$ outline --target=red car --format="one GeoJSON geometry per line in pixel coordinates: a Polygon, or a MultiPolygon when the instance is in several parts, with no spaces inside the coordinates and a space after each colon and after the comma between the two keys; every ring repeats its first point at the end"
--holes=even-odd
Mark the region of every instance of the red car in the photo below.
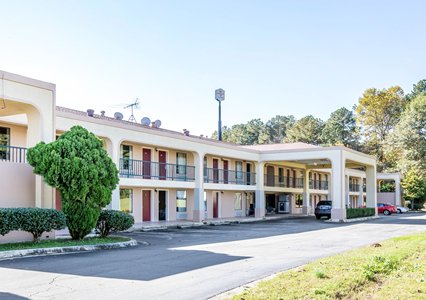
{"type": "Polygon", "coordinates": [[[383,213],[385,215],[391,215],[393,213],[397,213],[397,207],[390,204],[378,203],[377,205],[378,209],[378,213],[383,213]]]}

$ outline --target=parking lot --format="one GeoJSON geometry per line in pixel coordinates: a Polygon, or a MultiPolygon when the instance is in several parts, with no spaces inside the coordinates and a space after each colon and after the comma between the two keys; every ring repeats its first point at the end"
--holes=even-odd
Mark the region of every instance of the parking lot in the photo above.
{"type": "Polygon", "coordinates": [[[338,224],[318,221],[311,217],[219,226],[205,226],[193,228],[131,233],[125,235],[137,240],[140,245],[132,248],[63,255],[27,258],[12,260],[0,261],[0,298],[13,298],[18,296],[34,299],[164,299],[205,299],[265,276],[303,264],[319,258],[393,237],[420,231],[426,230],[426,214],[408,214],[387,216],[366,222],[338,224]]]}

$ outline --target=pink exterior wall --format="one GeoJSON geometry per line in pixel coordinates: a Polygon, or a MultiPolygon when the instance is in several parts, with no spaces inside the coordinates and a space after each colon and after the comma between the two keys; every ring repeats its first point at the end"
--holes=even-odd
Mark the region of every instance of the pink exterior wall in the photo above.
{"type": "MultiPolygon", "coordinates": [[[[1,207],[6,207],[10,208],[17,207],[35,207],[35,176],[32,171],[32,167],[27,164],[22,164],[6,162],[0,162],[0,199],[1,207]]],[[[24,232],[18,232],[14,231],[4,236],[0,236],[0,243],[28,240],[32,240],[32,235],[24,232]]]]}
{"type": "Polygon", "coordinates": [[[377,203],[389,203],[395,205],[395,193],[393,192],[378,192],[377,195],[377,203]]]}

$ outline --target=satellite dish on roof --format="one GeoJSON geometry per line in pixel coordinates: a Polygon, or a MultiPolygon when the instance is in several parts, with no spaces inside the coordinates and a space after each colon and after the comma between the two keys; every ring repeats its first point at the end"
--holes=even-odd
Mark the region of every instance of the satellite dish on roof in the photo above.
{"type": "Polygon", "coordinates": [[[123,114],[119,112],[115,112],[114,114],[114,118],[117,120],[122,120],[123,118],[123,114]]]}
{"type": "Polygon", "coordinates": [[[151,120],[147,117],[143,117],[141,121],[141,124],[144,126],[149,126],[151,124],[151,120]]]}
{"type": "Polygon", "coordinates": [[[154,123],[156,128],[160,128],[161,126],[161,121],[160,120],[156,120],[154,123]]]}

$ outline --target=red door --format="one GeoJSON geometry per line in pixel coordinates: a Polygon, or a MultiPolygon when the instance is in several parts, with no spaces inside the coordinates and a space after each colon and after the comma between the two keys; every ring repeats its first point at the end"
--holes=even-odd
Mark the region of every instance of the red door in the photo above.
{"type": "Polygon", "coordinates": [[[218,163],[218,159],[213,159],[213,181],[214,183],[218,183],[219,181],[219,174],[218,163]]]}
{"type": "Polygon", "coordinates": [[[141,193],[143,193],[142,197],[143,215],[143,221],[151,221],[151,191],[147,190],[145,190],[141,193]]]}
{"type": "Polygon", "coordinates": [[[224,177],[224,183],[227,184],[228,182],[228,162],[229,161],[225,160],[223,162],[224,175],[223,173],[224,177]]]}
{"type": "Polygon", "coordinates": [[[146,179],[150,179],[151,177],[151,149],[143,148],[143,178],[146,179]]]}
{"type": "Polygon", "coordinates": [[[219,192],[216,192],[213,200],[213,218],[218,218],[218,214],[219,206],[218,208],[219,200],[219,192]]]}
{"type": "Polygon", "coordinates": [[[167,176],[166,165],[167,157],[167,153],[164,151],[159,151],[159,179],[162,180],[166,180],[167,176]]]}

